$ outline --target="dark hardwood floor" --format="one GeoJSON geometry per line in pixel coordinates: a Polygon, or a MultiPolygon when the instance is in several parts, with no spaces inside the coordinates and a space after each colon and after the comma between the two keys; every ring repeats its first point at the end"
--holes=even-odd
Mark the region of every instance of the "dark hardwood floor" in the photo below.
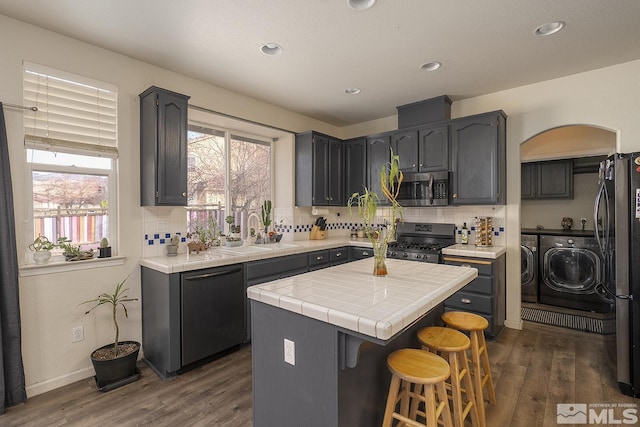
{"type": "MultiPolygon", "coordinates": [[[[97,392],[92,377],[29,399],[25,404],[10,408],[0,418],[0,426],[225,426],[252,426],[251,369],[251,346],[245,346],[238,351],[168,381],[161,381],[144,363],[138,363],[143,375],[139,381],[106,393],[97,392]]],[[[556,426],[556,403],[626,403],[639,404],[640,400],[625,396],[618,391],[615,379],[615,341],[613,336],[604,336],[526,322],[523,331],[506,329],[496,341],[488,343],[498,402],[498,406],[487,405],[487,423],[488,427],[519,426],[556,426]]]]}

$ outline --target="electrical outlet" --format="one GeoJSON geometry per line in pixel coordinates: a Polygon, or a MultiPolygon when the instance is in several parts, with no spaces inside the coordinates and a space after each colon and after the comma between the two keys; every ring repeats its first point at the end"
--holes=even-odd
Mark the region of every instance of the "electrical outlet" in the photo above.
{"type": "Polygon", "coordinates": [[[295,344],[292,340],[284,339],[284,360],[285,362],[295,366],[295,344]]]}
{"type": "Polygon", "coordinates": [[[83,341],[84,339],[84,331],[83,326],[79,326],[72,329],[72,342],[76,342],[83,341]]]}

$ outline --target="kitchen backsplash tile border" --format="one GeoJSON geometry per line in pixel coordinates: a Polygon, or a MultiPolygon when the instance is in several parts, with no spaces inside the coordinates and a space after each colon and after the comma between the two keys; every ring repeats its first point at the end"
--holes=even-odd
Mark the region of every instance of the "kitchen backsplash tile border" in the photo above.
{"type": "MultiPolygon", "coordinates": [[[[507,208],[501,206],[480,206],[425,208],[403,208],[403,220],[410,222],[452,223],[456,225],[456,243],[460,242],[461,230],[465,221],[470,232],[469,241],[473,242],[475,238],[475,218],[489,216],[493,218],[493,245],[502,246],[506,244],[505,212],[507,208]]],[[[143,257],[152,257],[166,254],[165,247],[172,235],[181,235],[181,243],[186,243],[186,215],[183,207],[142,207],[143,213],[143,233],[142,237],[143,257]]],[[[318,217],[311,214],[311,208],[301,207],[293,208],[274,208],[274,230],[283,233],[283,240],[307,240],[312,227],[318,217]]],[[[351,215],[346,207],[326,208],[327,214],[323,215],[327,220],[327,229],[330,236],[348,236],[352,228],[356,228],[362,225],[357,219],[357,214],[351,215]]],[[[378,219],[378,226],[384,223],[385,208],[380,208],[380,215],[378,219]]],[[[185,251],[182,247],[180,252],[185,251]]]]}

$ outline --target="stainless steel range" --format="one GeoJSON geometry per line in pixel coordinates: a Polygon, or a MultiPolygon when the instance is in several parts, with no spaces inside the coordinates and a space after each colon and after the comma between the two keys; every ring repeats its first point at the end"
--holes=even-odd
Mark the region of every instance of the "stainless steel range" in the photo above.
{"type": "Polygon", "coordinates": [[[389,243],[387,253],[387,258],[404,259],[416,261],[435,263],[442,263],[442,248],[455,244],[455,224],[429,223],[419,223],[406,222],[399,223],[396,229],[396,241],[389,243]]]}

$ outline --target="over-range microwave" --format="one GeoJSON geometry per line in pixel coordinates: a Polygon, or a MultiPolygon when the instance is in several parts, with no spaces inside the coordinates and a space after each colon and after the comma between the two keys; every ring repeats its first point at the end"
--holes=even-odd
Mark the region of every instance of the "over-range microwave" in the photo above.
{"type": "Polygon", "coordinates": [[[444,206],[449,205],[449,171],[441,171],[439,172],[413,173],[405,173],[403,182],[400,187],[398,202],[403,206],[444,206]]]}

